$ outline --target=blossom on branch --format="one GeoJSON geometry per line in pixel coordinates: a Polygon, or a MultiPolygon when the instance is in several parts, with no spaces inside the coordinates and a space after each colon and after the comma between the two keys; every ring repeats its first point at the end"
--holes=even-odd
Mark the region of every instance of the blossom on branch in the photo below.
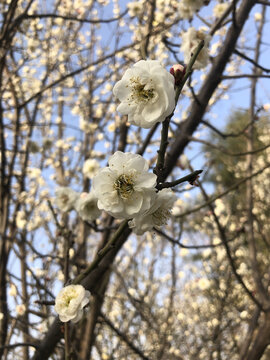
{"type": "Polygon", "coordinates": [[[229,5],[228,3],[219,3],[214,7],[213,12],[214,16],[218,18],[222,16],[227,9],[229,5]]]}
{"type": "Polygon", "coordinates": [[[84,176],[90,179],[91,179],[95,176],[98,171],[100,167],[100,166],[97,160],[93,159],[87,159],[84,163],[83,168],[83,172],[84,176]]]}
{"type": "Polygon", "coordinates": [[[180,49],[184,54],[184,61],[185,63],[189,63],[191,57],[198,45],[203,39],[204,41],[204,46],[200,52],[193,66],[194,69],[201,69],[207,66],[207,65],[209,61],[209,56],[208,45],[211,37],[202,30],[197,30],[193,27],[191,27],[182,36],[182,42],[181,49],[180,49]]]}
{"type": "Polygon", "coordinates": [[[92,192],[88,193],[82,193],[75,203],[75,209],[78,213],[81,218],[85,221],[92,221],[96,219],[100,216],[101,212],[98,208],[97,205],[97,199],[92,192]]]}
{"type": "Polygon", "coordinates": [[[175,105],[174,78],[157,60],[141,60],[135,64],[132,68],[127,70],[121,80],[116,83],[113,89],[113,93],[121,102],[117,109],[121,113],[128,116],[129,123],[145,128],[150,128],[156,123],[164,121],[166,117],[173,112],[175,105]]]}
{"type": "Polygon", "coordinates": [[[195,12],[197,12],[204,4],[204,0],[181,0],[179,3],[179,7],[178,7],[181,18],[186,19],[192,19],[193,16],[195,12]]]}
{"type": "Polygon", "coordinates": [[[73,209],[76,201],[78,197],[78,194],[73,190],[67,187],[60,187],[55,190],[56,197],[55,202],[59,209],[64,212],[67,212],[73,209]]]}
{"type": "Polygon", "coordinates": [[[143,12],[143,7],[144,9],[143,2],[141,1],[135,1],[127,4],[128,12],[131,17],[140,16],[143,12]]]}
{"type": "Polygon", "coordinates": [[[56,297],[55,302],[55,310],[58,314],[61,322],[66,322],[70,320],[75,323],[81,319],[83,315],[83,308],[89,303],[90,297],[90,292],[84,289],[83,285],[69,285],[60,290],[60,291],[56,297]]]}
{"type": "Polygon", "coordinates": [[[114,217],[130,219],[139,214],[144,214],[151,206],[156,196],[156,192],[155,188],[156,182],[156,175],[152,173],[148,173],[148,166],[146,161],[142,156],[135,154],[117,151],[109,158],[109,166],[100,170],[98,174],[93,179],[93,190],[98,200],[98,208],[104,210],[114,217]]]}
{"type": "Polygon", "coordinates": [[[163,189],[158,193],[155,201],[151,208],[142,216],[135,217],[129,222],[129,226],[137,235],[141,235],[145,232],[150,230],[154,227],[159,227],[167,224],[167,222],[171,215],[171,210],[173,205],[176,200],[176,196],[171,189],[163,189]]]}

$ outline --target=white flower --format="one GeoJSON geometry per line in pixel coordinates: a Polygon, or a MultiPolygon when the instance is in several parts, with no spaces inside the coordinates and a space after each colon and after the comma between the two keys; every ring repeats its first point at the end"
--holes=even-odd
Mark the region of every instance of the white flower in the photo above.
{"type": "Polygon", "coordinates": [[[95,194],[98,199],[98,208],[106,211],[113,216],[119,218],[131,218],[136,215],[145,213],[151,206],[156,195],[155,189],[156,181],[156,175],[148,172],[148,166],[146,160],[139,155],[117,151],[109,158],[109,166],[100,170],[98,174],[93,179],[93,189],[95,194]]]}
{"type": "Polygon", "coordinates": [[[17,289],[15,285],[13,284],[10,285],[9,296],[11,296],[15,297],[17,294],[17,289]]]}
{"type": "Polygon", "coordinates": [[[121,113],[127,115],[130,123],[144,128],[151,128],[155,123],[164,121],[166,117],[174,111],[175,104],[174,77],[162,67],[158,61],[152,60],[141,60],[135,64],[132,68],[126,71],[122,79],[115,84],[113,91],[114,94],[121,102],[117,109],[121,113]]]}
{"type": "Polygon", "coordinates": [[[24,314],[26,310],[26,306],[23,304],[18,304],[20,305],[16,305],[16,313],[20,316],[24,315],[24,314]]]}
{"type": "Polygon", "coordinates": [[[143,10],[143,2],[141,1],[135,1],[127,4],[128,12],[131,17],[138,16],[142,14],[143,10]]]}
{"type": "Polygon", "coordinates": [[[198,285],[201,290],[205,290],[209,288],[211,284],[209,280],[206,278],[200,278],[198,281],[198,285]]]}
{"type": "Polygon", "coordinates": [[[205,32],[201,30],[197,30],[193,27],[191,27],[182,36],[182,40],[181,51],[183,51],[184,55],[184,60],[187,64],[190,60],[191,56],[194,52],[196,48],[201,40],[204,40],[204,46],[200,52],[193,67],[195,69],[201,69],[207,66],[209,59],[208,45],[210,40],[210,36],[205,33],[205,32]]]}
{"type": "Polygon", "coordinates": [[[263,105],[263,109],[266,111],[269,111],[270,109],[270,103],[267,103],[263,105]]]}
{"type": "Polygon", "coordinates": [[[25,212],[22,211],[18,211],[16,217],[16,224],[17,228],[22,229],[27,225],[26,215],[25,212]]]}
{"type": "Polygon", "coordinates": [[[78,197],[78,194],[73,190],[67,187],[60,187],[55,191],[56,197],[55,201],[60,210],[64,212],[67,212],[73,209],[76,201],[78,197]]]}
{"type": "Polygon", "coordinates": [[[150,230],[154,227],[159,227],[166,224],[168,220],[171,215],[171,209],[176,199],[175,194],[169,189],[163,189],[158,193],[155,201],[151,208],[142,216],[136,217],[129,222],[129,227],[133,229],[133,230],[137,235],[141,235],[145,232],[150,230]]]}
{"type": "Polygon", "coordinates": [[[179,9],[180,16],[184,19],[191,19],[196,11],[198,11],[204,4],[204,0],[180,0],[178,9],[179,9]]]}
{"type": "Polygon", "coordinates": [[[262,14],[257,12],[257,13],[254,14],[254,20],[259,22],[259,20],[260,22],[262,18],[262,14]]]}
{"type": "Polygon", "coordinates": [[[91,193],[82,193],[76,202],[75,207],[75,209],[78,213],[81,218],[85,221],[92,221],[96,219],[100,216],[101,212],[98,208],[97,205],[97,199],[93,192],[89,192],[91,193]]]}
{"type": "Polygon", "coordinates": [[[70,320],[75,323],[81,319],[83,315],[83,308],[89,303],[90,297],[90,292],[86,290],[82,285],[69,285],[60,290],[60,291],[56,297],[55,302],[55,310],[58,314],[61,321],[66,322],[70,320]]]}
{"type": "Polygon", "coordinates": [[[218,18],[222,16],[226,9],[228,8],[229,4],[227,3],[220,3],[218,4],[214,7],[213,12],[214,16],[218,18]]]}
{"type": "Polygon", "coordinates": [[[95,176],[98,171],[100,167],[100,166],[97,160],[93,159],[88,159],[84,162],[83,169],[83,173],[87,178],[91,179],[95,176]]]}

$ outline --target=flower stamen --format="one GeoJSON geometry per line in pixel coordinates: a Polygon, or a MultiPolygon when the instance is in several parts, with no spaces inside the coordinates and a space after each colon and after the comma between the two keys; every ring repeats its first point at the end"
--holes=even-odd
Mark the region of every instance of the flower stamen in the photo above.
{"type": "Polygon", "coordinates": [[[166,225],[168,221],[171,216],[171,210],[165,208],[159,207],[152,215],[153,221],[156,226],[159,226],[166,225]]]}
{"type": "Polygon", "coordinates": [[[117,190],[117,191],[119,195],[123,200],[127,200],[132,194],[134,190],[133,188],[134,184],[132,177],[124,174],[121,174],[114,183],[114,189],[117,190]]]}
{"type": "Polygon", "coordinates": [[[136,78],[131,78],[130,81],[132,85],[132,89],[131,100],[138,104],[142,102],[145,103],[149,102],[151,99],[152,101],[156,99],[157,95],[153,86],[149,86],[149,84],[141,84],[138,77],[136,78]],[[151,88],[146,89],[149,87],[151,88]]]}

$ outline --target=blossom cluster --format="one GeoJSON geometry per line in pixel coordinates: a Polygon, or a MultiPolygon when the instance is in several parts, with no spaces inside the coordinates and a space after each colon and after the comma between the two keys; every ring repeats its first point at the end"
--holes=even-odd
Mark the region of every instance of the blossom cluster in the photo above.
{"type": "MultiPolygon", "coordinates": [[[[100,169],[96,160],[90,159],[86,160],[83,167],[83,175],[92,181],[92,187],[90,193],[84,193],[80,194],[67,187],[58,188],[56,192],[56,204],[62,211],[67,212],[74,209],[84,221],[94,221],[99,217],[102,209],[115,218],[129,219],[128,225],[138,236],[154,227],[158,227],[166,224],[171,214],[171,210],[176,198],[171,189],[164,189],[158,192],[156,188],[157,182],[157,177],[153,172],[149,172],[149,167],[146,160],[140,155],[127,152],[116,151],[109,159],[107,167],[100,169]]],[[[148,129],[158,122],[162,122],[173,113],[175,106],[175,83],[177,86],[176,72],[179,79],[179,71],[185,71],[182,67],[173,70],[172,74],[164,69],[158,61],[151,60],[147,61],[142,60],[135,64],[132,69],[128,69],[121,80],[116,83],[112,93],[121,101],[117,111],[128,116],[129,123],[148,129]]],[[[89,303],[90,293],[80,285],[70,285],[65,287],[58,293],[55,303],[55,309],[61,321],[65,322],[69,321],[78,322],[83,315],[83,307],[89,303]]]]}
{"type": "MultiPolygon", "coordinates": [[[[83,175],[92,180],[92,187],[90,193],[79,194],[70,188],[62,187],[56,190],[56,204],[62,211],[66,212],[74,209],[83,220],[91,222],[97,219],[103,210],[115,218],[129,219],[129,225],[136,234],[140,235],[156,226],[166,225],[170,212],[176,197],[171,190],[166,189],[158,193],[156,189],[157,177],[154,173],[150,172],[147,162],[141,155],[116,151],[109,159],[107,167],[100,169],[97,161],[93,159],[86,160],[83,167],[83,175]]],[[[150,128],[155,124],[164,120],[173,113],[175,106],[175,77],[162,66],[158,61],[152,60],[145,61],[141,60],[125,72],[123,78],[114,85],[113,94],[121,101],[117,109],[123,114],[128,115],[128,121],[132,124],[145,128],[150,128]]]]}
{"type": "Polygon", "coordinates": [[[210,36],[202,29],[197,30],[193,27],[192,27],[188,29],[188,31],[182,34],[182,40],[181,51],[183,51],[184,55],[184,60],[187,64],[190,60],[191,56],[194,52],[200,41],[204,40],[204,46],[200,52],[197,58],[193,67],[195,69],[202,69],[206,67],[209,61],[209,54],[208,47],[210,40],[210,36]]]}

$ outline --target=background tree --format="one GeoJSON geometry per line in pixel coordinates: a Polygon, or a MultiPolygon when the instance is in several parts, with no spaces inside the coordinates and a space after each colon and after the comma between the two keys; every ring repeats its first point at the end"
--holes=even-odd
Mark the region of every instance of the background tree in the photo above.
{"type": "Polygon", "coordinates": [[[1,2],[0,63],[0,145],[1,165],[0,188],[0,354],[3,359],[91,359],[267,359],[269,340],[269,244],[268,215],[269,173],[268,79],[267,56],[268,4],[263,1],[247,0],[216,2],[190,1],[162,0],[131,2],[105,1],[69,1],[7,0],[1,2]],[[159,177],[159,186],[187,175],[195,169],[205,169],[200,179],[172,187],[178,198],[174,206],[171,219],[166,226],[138,236],[127,226],[104,212],[96,221],[84,221],[75,211],[66,212],[57,205],[55,190],[60,187],[67,187],[79,193],[90,191],[96,168],[106,166],[109,156],[117,151],[142,154],[159,177]],[[174,63],[187,63],[194,48],[188,41],[193,37],[204,38],[205,45],[181,94],[174,116],[161,125],[163,129],[168,125],[168,144],[164,166],[157,167],[157,153],[161,140],[159,123],[147,130],[128,123],[128,117],[116,111],[118,103],[112,92],[114,85],[132,65],[142,59],[157,59],[169,70],[174,63]],[[84,318],[76,325],[61,323],[52,306],[60,289],[75,279],[91,292],[91,299],[84,318]],[[233,122],[226,116],[237,103],[233,122]],[[199,147],[199,143],[207,144],[207,148],[199,147]]]}

